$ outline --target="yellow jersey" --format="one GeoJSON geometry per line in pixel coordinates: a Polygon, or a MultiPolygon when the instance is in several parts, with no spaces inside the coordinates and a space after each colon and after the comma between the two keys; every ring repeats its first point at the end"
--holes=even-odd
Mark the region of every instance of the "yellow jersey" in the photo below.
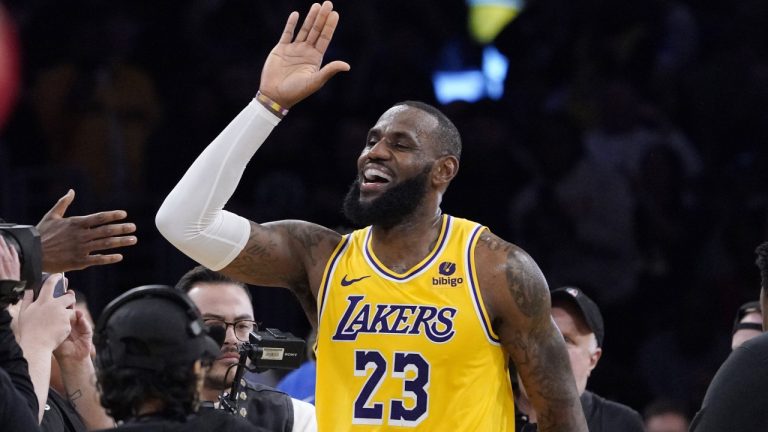
{"type": "Polygon", "coordinates": [[[395,273],[384,266],[376,257],[371,246],[371,227],[344,236],[327,263],[318,294],[318,316],[316,406],[318,431],[385,431],[392,430],[481,432],[514,431],[514,405],[506,358],[490,322],[478,287],[474,252],[480,233],[486,228],[468,220],[443,215],[441,230],[435,247],[422,261],[405,273],[395,273]]]}

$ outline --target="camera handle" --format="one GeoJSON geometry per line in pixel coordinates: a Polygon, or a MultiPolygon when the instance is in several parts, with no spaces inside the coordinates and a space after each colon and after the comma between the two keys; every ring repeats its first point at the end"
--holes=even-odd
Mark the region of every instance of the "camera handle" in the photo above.
{"type": "Polygon", "coordinates": [[[230,393],[226,397],[222,396],[219,396],[220,406],[223,409],[233,414],[236,414],[238,410],[239,401],[238,397],[242,386],[241,382],[244,374],[247,368],[246,365],[250,348],[242,349],[242,346],[239,350],[240,354],[239,360],[236,369],[230,393]]]}

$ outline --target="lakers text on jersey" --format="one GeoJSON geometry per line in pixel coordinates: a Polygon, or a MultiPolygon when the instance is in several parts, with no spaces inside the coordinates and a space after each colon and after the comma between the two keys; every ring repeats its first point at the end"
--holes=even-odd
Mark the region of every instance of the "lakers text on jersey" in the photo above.
{"type": "Polygon", "coordinates": [[[421,262],[405,273],[395,273],[383,265],[371,249],[371,227],[356,231],[344,237],[327,264],[318,296],[319,319],[316,403],[319,431],[375,431],[398,430],[441,431],[478,431],[489,432],[514,430],[514,407],[506,360],[497,336],[492,329],[477,284],[474,252],[480,233],[486,228],[471,221],[444,215],[440,234],[434,248],[421,262]]]}

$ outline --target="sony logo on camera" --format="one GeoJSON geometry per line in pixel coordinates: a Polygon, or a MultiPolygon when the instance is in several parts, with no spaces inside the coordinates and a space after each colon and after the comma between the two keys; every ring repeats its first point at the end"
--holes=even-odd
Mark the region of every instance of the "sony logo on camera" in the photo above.
{"type": "Polygon", "coordinates": [[[304,340],[296,337],[290,333],[273,328],[266,328],[265,330],[250,333],[248,347],[244,347],[248,350],[248,357],[252,363],[253,369],[258,372],[262,372],[269,369],[296,369],[302,364],[304,355],[306,350],[306,344],[304,340]]]}
{"type": "Polygon", "coordinates": [[[452,262],[446,262],[448,261],[439,263],[438,270],[440,276],[432,278],[432,286],[448,286],[455,287],[463,283],[464,279],[461,277],[449,277],[454,274],[456,269],[456,264],[452,262]]]}

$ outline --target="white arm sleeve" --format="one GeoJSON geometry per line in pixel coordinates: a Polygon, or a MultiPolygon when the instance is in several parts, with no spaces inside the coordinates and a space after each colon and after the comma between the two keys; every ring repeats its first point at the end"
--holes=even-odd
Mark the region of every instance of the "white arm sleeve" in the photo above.
{"type": "Polygon", "coordinates": [[[294,422],[292,432],[316,432],[317,430],[316,410],[314,405],[294,398],[291,398],[294,412],[294,422]]]}
{"type": "Polygon", "coordinates": [[[156,215],[156,225],[161,234],[182,252],[201,264],[213,270],[220,270],[233,261],[245,246],[250,234],[250,223],[244,218],[222,209],[234,192],[250,159],[280,120],[254,99],[208,146],[195,161],[165,200],[156,215]]]}

